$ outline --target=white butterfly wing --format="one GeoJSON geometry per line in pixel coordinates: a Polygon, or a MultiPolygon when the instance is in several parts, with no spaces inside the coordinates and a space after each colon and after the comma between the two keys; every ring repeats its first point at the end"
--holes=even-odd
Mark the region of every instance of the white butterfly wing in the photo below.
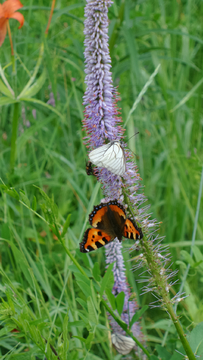
{"type": "Polygon", "coordinates": [[[91,162],[95,165],[99,167],[104,167],[103,163],[103,159],[106,153],[109,148],[110,146],[111,148],[111,143],[109,143],[101,146],[93,150],[89,153],[89,158],[91,162]]]}
{"type": "Polygon", "coordinates": [[[111,336],[112,343],[118,352],[123,355],[127,355],[133,348],[135,345],[135,343],[133,339],[129,337],[127,337],[118,333],[116,333],[111,336]]]}
{"type": "Polygon", "coordinates": [[[113,173],[117,175],[121,176],[125,173],[126,169],[125,155],[122,147],[118,141],[114,141],[110,143],[97,148],[93,150],[89,153],[89,158],[91,162],[95,165],[99,167],[104,167],[113,173]]]}

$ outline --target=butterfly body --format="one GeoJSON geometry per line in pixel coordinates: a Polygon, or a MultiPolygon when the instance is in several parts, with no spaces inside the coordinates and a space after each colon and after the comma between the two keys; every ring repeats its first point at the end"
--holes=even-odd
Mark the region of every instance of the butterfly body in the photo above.
{"type": "Polygon", "coordinates": [[[83,240],[80,244],[80,252],[87,252],[95,250],[107,244],[112,241],[117,237],[120,242],[123,236],[134,240],[139,239],[143,237],[141,229],[137,227],[136,223],[132,220],[127,218],[124,207],[116,200],[114,200],[99,205],[95,206],[93,210],[89,216],[90,225],[94,228],[90,228],[86,230],[83,237],[83,240]]]}
{"type": "Polygon", "coordinates": [[[123,176],[126,170],[126,160],[124,150],[120,142],[121,141],[116,140],[106,144],[105,144],[93,150],[89,153],[89,158],[91,162],[95,165],[99,167],[103,167],[107,169],[116,175],[123,176]]]}
{"type": "Polygon", "coordinates": [[[92,166],[92,164],[89,160],[87,163],[86,161],[86,172],[88,176],[90,175],[94,175],[94,170],[92,166]]]}

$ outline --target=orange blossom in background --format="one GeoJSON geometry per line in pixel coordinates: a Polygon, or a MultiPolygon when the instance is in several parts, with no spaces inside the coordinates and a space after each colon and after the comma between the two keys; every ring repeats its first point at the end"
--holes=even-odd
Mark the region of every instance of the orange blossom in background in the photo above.
{"type": "Polygon", "coordinates": [[[8,30],[10,40],[11,44],[12,53],[13,55],[13,48],[9,24],[9,19],[16,19],[20,24],[19,29],[23,26],[24,22],[24,17],[21,13],[17,12],[16,11],[21,8],[23,7],[23,6],[19,0],[7,0],[2,4],[0,4],[0,46],[2,45],[5,39],[7,30],[8,30]]]}

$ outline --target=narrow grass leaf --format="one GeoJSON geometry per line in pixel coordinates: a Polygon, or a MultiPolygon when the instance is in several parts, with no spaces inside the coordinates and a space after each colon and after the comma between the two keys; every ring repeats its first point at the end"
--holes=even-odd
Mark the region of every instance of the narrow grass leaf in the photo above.
{"type": "Polygon", "coordinates": [[[0,97],[0,106],[13,104],[17,102],[17,100],[16,99],[12,99],[8,97],[2,96],[4,97],[0,97]]]}
{"type": "Polygon", "coordinates": [[[68,319],[69,321],[68,315],[65,315],[64,319],[63,320],[63,342],[64,340],[63,347],[63,353],[64,359],[66,358],[68,349],[69,348],[68,333],[68,328],[69,324],[68,319]]]}
{"type": "Polygon", "coordinates": [[[101,283],[100,294],[102,296],[106,288],[111,289],[112,289],[114,282],[114,278],[112,270],[114,265],[114,262],[109,265],[107,270],[103,278],[101,283]]]}
{"type": "MultiPolygon", "coordinates": [[[[64,115],[61,114],[57,109],[50,105],[38,99],[34,98],[30,98],[22,97],[21,100],[22,101],[28,102],[34,104],[38,104],[52,112],[53,112],[59,116],[63,121],[64,119],[64,115]]],[[[1,104],[1,97],[0,99],[0,106],[1,104]]],[[[12,102],[16,102],[16,100],[15,100],[12,102]]],[[[11,101],[10,103],[12,103],[11,101]]]]}
{"type": "Polygon", "coordinates": [[[98,312],[100,307],[100,302],[97,296],[96,295],[95,291],[92,280],[90,283],[90,284],[92,299],[93,302],[95,307],[97,310],[98,312]]]}
{"type": "Polygon", "coordinates": [[[0,64],[0,75],[2,78],[4,82],[4,83],[6,86],[10,93],[9,92],[8,97],[12,96],[13,97],[15,96],[14,92],[9,83],[7,80],[7,79],[1,66],[0,64]]]}
{"type": "Polygon", "coordinates": [[[21,253],[13,243],[10,243],[11,248],[17,265],[21,270],[23,274],[27,280],[28,283],[30,287],[33,287],[33,280],[30,274],[30,269],[29,264],[28,264],[26,259],[23,253],[21,253]]]}
{"type": "Polygon", "coordinates": [[[100,275],[101,275],[99,264],[98,262],[95,262],[93,267],[92,271],[94,278],[96,281],[100,281],[101,277],[100,275]]]}
{"type": "Polygon", "coordinates": [[[46,70],[44,69],[42,73],[38,79],[37,79],[33,85],[28,88],[26,88],[24,92],[24,89],[18,97],[19,100],[24,97],[32,97],[38,93],[44,84],[46,79],[46,70]]]}
{"type": "Polygon", "coordinates": [[[35,212],[37,208],[37,201],[35,195],[34,194],[32,204],[32,208],[35,212]]]}
{"type": "Polygon", "coordinates": [[[24,92],[24,94],[25,94],[27,90],[31,87],[31,85],[34,81],[38,72],[40,66],[42,61],[44,50],[44,44],[42,43],[40,47],[40,50],[38,59],[32,75],[28,82],[22,91],[19,95],[19,98],[22,98],[24,92]]]}
{"type": "Polygon", "coordinates": [[[93,325],[98,324],[98,314],[96,310],[95,306],[91,297],[89,296],[87,299],[87,306],[88,312],[88,316],[90,323],[95,324],[93,325]]]}
{"type": "Polygon", "coordinates": [[[22,190],[20,190],[20,200],[24,202],[27,206],[29,209],[30,205],[30,202],[27,196],[26,196],[24,191],[22,190]]]}
{"type": "Polygon", "coordinates": [[[68,229],[70,224],[71,214],[68,214],[68,215],[65,222],[63,226],[63,230],[61,234],[62,237],[64,237],[68,229]]]}
{"type": "Polygon", "coordinates": [[[187,94],[174,108],[170,110],[170,112],[174,112],[175,111],[189,100],[194,93],[203,82],[203,77],[202,79],[198,81],[198,82],[187,94]]]}
{"type": "Polygon", "coordinates": [[[5,86],[3,82],[0,80],[0,93],[1,93],[5,95],[10,98],[14,98],[14,94],[11,93],[10,89],[7,88],[7,86],[5,86]]]}

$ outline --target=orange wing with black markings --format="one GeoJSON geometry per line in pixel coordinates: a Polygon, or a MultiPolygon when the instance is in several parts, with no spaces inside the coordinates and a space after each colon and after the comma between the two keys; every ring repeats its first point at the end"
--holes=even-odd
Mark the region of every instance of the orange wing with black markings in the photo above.
{"type": "Polygon", "coordinates": [[[130,219],[126,219],[125,223],[124,228],[123,236],[127,238],[136,240],[137,239],[141,239],[143,236],[141,229],[142,228],[137,227],[136,223],[132,220],[130,219]]]}
{"type": "Polygon", "coordinates": [[[80,252],[87,252],[95,250],[107,244],[112,241],[116,238],[121,242],[123,237],[136,240],[137,239],[141,239],[143,236],[141,229],[138,227],[134,221],[126,217],[125,209],[116,199],[107,203],[102,203],[94,207],[93,211],[89,214],[89,223],[94,228],[87,229],[84,235],[83,240],[80,244],[80,252]]]}
{"type": "Polygon", "coordinates": [[[80,244],[80,251],[86,253],[84,252],[89,252],[97,249],[105,245],[114,239],[103,231],[98,229],[90,228],[86,230],[84,234],[83,240],[80,244]]]}

